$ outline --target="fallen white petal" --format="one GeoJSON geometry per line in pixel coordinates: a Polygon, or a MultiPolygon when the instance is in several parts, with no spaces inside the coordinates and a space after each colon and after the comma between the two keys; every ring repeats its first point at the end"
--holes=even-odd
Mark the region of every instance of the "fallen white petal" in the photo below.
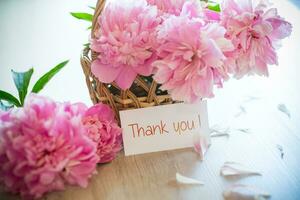
{"type": "Polygon", "coordinates": [[[244,103],[247,103],[253,101],[261,99],[259,98],[261,97],[249,96],[244,100],[244,103]]]}
{"type": "Polygon", "coordinates": [[[244,106],[240,106],[239,108],[239,112],[235,115],[236,118],[242,115],[247,113],[247,112],[244,106]]]}
{"type": "Polygon", "coordinates": [[[211,137],[223,137],[224,136],[228,137],[231,136],[227,133],[219,133],[215,132],[217,133],[213,133],[212,132],[211,137]]]}
{"type": "Polygon", "coordinates": [[[223,192],[223,196],[225,200],[265,200],[271,197],[272,196],[268,193],[259,188],[252,186],[244,185],[240,184],[236,184],[227,189],[223,192]]]}
{"type": "Polygon", "coordinates": [[[204,158],[204,156],[208,149],[210,144],[209,141],[209,140],[206,136],[198,134],[195,134],[193,140],[194,138],[193,144],[194,142],[194,148],[195,152],[197,152],[199,154],[200,158],[200,160],[203,160],[204,158]]]}
{"type": "Polygon", "coordinates": [[[245,129],[241,128],[240,129],[236,129],[237,131],[245,133],[249,133],[250,131],[250,129],[244,128],[245,129]]]}
{"type": "Polygon", "coordinates": [[[258,172],[250,169],[239,163],[235,162],[225,162],[223,166],[222,166],[220,170],[220,174],[225,177],[228,176],[247,176],[256,175],[261,176],[261,173],[258,172]]]}
{"type": "Polygon", "coordinates": [[[178,183],[182,184],[197,185],[204,185],[204,183],[198,180],[192,178],[186,177],[178,173],[176,173],[176,179],[178,183]]]}
{"type": "Polygon", "coordinates": [[[214,125],[216,126],[213,126],[210,130],[211,135],[209,136],[214,137],[220,137],[224,136],[229,137],[230,135],[229,136],[230,129],[229,127],[225,128],[219,128],[221,127],[214,125]]]}
{"type": "Polygon", "coordinates": [[[287,108],[285,104],[279,104],[278,106],[278,110],[282,112],[288,116],[290,118],[291,118],[291,114],[289,110],[287,108]]]}
{"type": "Polygon", "coordinates": [[[281,157],[283,160],[284,156],[284,150],[282,146],[278,144],[276,146],[277,148],[280,152],[281,157]]]}

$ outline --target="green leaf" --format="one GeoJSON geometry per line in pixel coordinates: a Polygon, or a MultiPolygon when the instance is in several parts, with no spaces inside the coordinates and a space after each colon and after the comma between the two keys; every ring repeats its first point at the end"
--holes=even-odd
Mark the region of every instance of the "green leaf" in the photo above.
{"type": "Polygon", "coordinates": [[[0,100],[4,100],[18,107],[21,107],[21,105],[18,99],[12,95],[4,91],[0,90],[0,100]]]}
{"type": "Polygon", "coordinates": [[[220,4],[208,4],[208,9],[216,12],[221,12],[220,4]]]}
{"type": "Polygon", "coordinates": [[[4,103],[0,100],[0,109],[4,111],[6,111],[14,107],[12,104],[8,104],[8,105],[4,103]]]}
{"type": "Polygon", "coordinates": [[[86,29],[89,30],[93,29],[92,28],[92,26],[90,26],[86,29]]]}
{"type": "Polygon", "coordinates": [[[93,6],[90,6],[88,7],[94,10],[97,8],[93,6]]]}
{"type": "Polygon", "coordinates": [[[48,72],[41,77],[35,84],[32,90],[33,93],[37,93],[41,91],[44,87],[53,77],[55,75],[70,61],[68,60],[66,61],[65,61],[59,64],[53,68],[48,72]]]}
{"type": "Polygon", "coordinates": [[[89,48],[90,47],[90,43],[86,43],[82,45],[86,48],[89,48]]]}
{"type": "Polygon", "coordinates": [[[71,12],[70,14],[74,17],[78,19],[83,20],[90,22],[92,22],[93,18],[93,15],[88,13],[77,13],[71,12]]]}
{"type": "Polygon", "coordinates": [[[25,72],[16,72],[12,70],[11,70],[13,78],[15,85],[17,88],[21,105],[23,105],[24,101],[25,98],[27,94],[27,90],[30,82],[31,77],[33,73],[33,68],[31,68],[31,69],[25,72]]]}

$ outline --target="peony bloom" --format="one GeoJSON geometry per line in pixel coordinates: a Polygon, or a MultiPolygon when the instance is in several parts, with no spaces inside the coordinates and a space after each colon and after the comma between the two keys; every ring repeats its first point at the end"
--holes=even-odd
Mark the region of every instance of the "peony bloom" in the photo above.
{"type": "Polygon", "coordinates": [[[121,129],[118,125],[114,117],[114,114],[110,107],[101,103],[94,106],[87,110],[83,118],[83,122],[87,130],[88,136],[96,143],[97,147],[97,153],[100,159],[98,163],[104,163],[112,161],[116,156],[116,155],[122,148],[122,142],[121,129]]]}
{"type": "Polygon", "coordinates": [[[226,58],[224,52],[232,50],[232,45],[230,41],[224,38],[225,29],[216,23],[205,24],[202,21],[195,18],[190,18],[186,15],[179,16],[172,16],[165,20],[159,29],[158,34],[158,38],[161,44],[157,51],[160,59],[154,63],[156,73],[155,71],[154,79],[163,86],[161,88],[168,91],[174,100],[186,101],[187,102],[194,102],[202,98],[213,96],[213,85],[216,84],[222,87],[222,81],[227,78],[227,71],[224,67],[224,62],[226,58]]]}
{"type": "Polygon", "coordinates": [[[91,40],[91,47],[94,51],[99,53],[98,57],[92,64],[91,68],[93,73],[101,82],[108,83],[115,81],[121,89],[129,89],[137,75],[150,76],[153,70],[152,63],[156,58],[156,54],[154,52],[156,45],[156,26],[160,23],[160,19],[157,16],[157,7],[148,5],[145,0],[126,0],[121,3],[117,2],[109,2],[98,20],[100,27],[99,31],[96,34],[96,39],[91,40]]]}
{"type": "Polygon", "coordinates": [[[228,65],[232,70],[235,77],[240,78],[248,74],[268,75],[268,64],[278,64],[276,50],[279,45],[280,40],[290,35],[292,27],[290,23],[286,21],[277,14],[277,8],[270,8],[267,0],[224,0],[222,6],[221,23],[227,30],[226,36],[234,43],[235,50],[228,54],[228,65]]]}
{"type": "Polygon", "coordinates": [[[83,187],[87,186],[88,180],[95,171],[98,160],[94,143],[85,135],[85,129],[82,124],[81,119],[83,114],[80,105],[70,105],[58,104],[49,99],[31,94],[26,100],[24,108],[14,109],[1,115],[0,120],[0,181],[3,182],[7,190],[12,192],[21,194],[25,198],[39,198],[47,192],[51,191],[64,189],[66,183],[83,187]]]}

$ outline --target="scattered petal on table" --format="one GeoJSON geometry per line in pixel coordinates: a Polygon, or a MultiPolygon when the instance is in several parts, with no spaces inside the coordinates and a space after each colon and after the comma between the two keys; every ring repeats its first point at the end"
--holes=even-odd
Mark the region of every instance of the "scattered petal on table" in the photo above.
{"type": "Polygon", "coordinates": [[[250,169],[247,167],[239,163],[235,162],[225,162],[223,166],[221,167],[220,174],[225,177],[230,176],[246,176],[257,175],[261,176],[261,173],[258,172],[250,169]]]}
{"type": "Polygon", "coordinates": [[[234,129],[230,129],[230,127],[223,128],[217,125],[215,125],[210,128],[210,134],[211,132],[210,136],[213,137],[220,137],[225,136],[229,137],[230,136],[230,132],[236,131],[244,133],[249,133],[252,131],[248,128],[242,128],[234,129]]]}
{"type": "Polygon", "coordinates": [[[194,137],[194,149],[199,155],[201,160],[203,160],[205,154],[208,149],[209,145],[209,143],[208,139],[204,136],[199,134],[195,134],[194,137]]]}
{"type": "Polygon", "coordinates": [[[240,106],[239,108],[239,112],[235,115],[236,118],[242,115],[242,114],[246,114],[247,112],[244,106],[240,106]]]}
{"type": "Polygon", "coordinates": [[[223,196],[225,200],[265,200],[270,198],[271,196],[270,194],[266,192],[259,188],[257,188],[253,186],[244,185],[240,184],[236,184],[227,189],[223,192],[223,196]]]}
{"type": "Polygon", "coordinates": [[[211,127],[210,131],[211,135],[209,136],[214,137],[220,137],[224,136],[229,137],[230,135],[229,136],[230,129],[229,127],[225,128],[219,128],[221,127],[214,125],[216,126],[211,127]]]}
{"type": "Polygon", "coordinates": [[[279,104],[277,108],[278,108],[278,110],[282,112],[288,116],[290,118],[291,118],[291,114],[289,110],[288,109],[285,104],[279,104]]]}
{"type": "Polygon", "coordinates": [[[223,137],[224,136],[228,137],[231,136],[227,133],[223,133],[219,132],[220,133],[217,132],[215,132],[211,134],[211,137],[223,137]]]}
{"type": "Polygon", "coordinates": [[[241,129],[236,129],[237,131],[245,133],[250,133],[250,129],[246,128],[239,128],[241,129]]]}
{"type": "Polygon", "coordinates": [[[280,151],[281,157],[283,160],[284,156],[284,151],[282,146],[278,144],[276,146],[279,151],[280,151]]]}
{"type": "Polygon", "coordinates": [[[249,96],[245,99],[244,103],[248,103],[253,101],[261,99],[259,98],[261,97],[249,96]]]}
{"type": "Polygon", "coordinates": [[[204,185],[204,183],[196,179],[190,178],[182,175],[178,173],[176,173],[176,181],[181,184],[196,185],[204,185]]]}

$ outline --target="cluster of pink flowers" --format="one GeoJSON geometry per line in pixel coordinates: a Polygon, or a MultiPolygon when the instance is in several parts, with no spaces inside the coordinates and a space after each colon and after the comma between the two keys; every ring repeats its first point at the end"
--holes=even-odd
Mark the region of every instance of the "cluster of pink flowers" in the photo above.
{"type": "Polygon", "coordinates": [[[277,9],[271,7],[267,0],[224,0],[221,4],[221,12],[216,12],[208,9],[207,4],[196,0],[125,0],[120,3],[115,1],[108,4],[98,19],[100,29],[96,34],[96,38],[91,41],[91,48],[100,55],[92,64],[92,71],[101,82],[108,83],[115,81],[122,89],[129,89],[137,75],[147,76],[152,75],[156,81],[162,85],[162,89],[168,90],[173,99],[189,102],[194,102],[200,99],[213,96],[214,85],[222,87],[223,82],[232,76],[239,78],[249,74],[268,75],[268,65],[277,64],[277,57],[276,50],[280,41],[291,34],[292,25],[277,14],[277,9]]]}
{"type": "Polygon", "coordinates": [[[89,178],[96,172],[96,167],[97,163],[111,161],[122,147],[121,140],[121,131],[113,117],[112,112],[107,106],[100,104],[88,110],[85,105],[81,104],[57,103],[47,98],[31,94],[27,99],[23,108],[12,109],[6,112],[0,112],[0,183],[3,184],[8,191],[19,194],[26,199],[39,198],[44,194],[50,191],[59,190],[63,190],[66,184],[87,187],[89,178]],[[93,136],[89,135],[92,131],[93,136]]]}

